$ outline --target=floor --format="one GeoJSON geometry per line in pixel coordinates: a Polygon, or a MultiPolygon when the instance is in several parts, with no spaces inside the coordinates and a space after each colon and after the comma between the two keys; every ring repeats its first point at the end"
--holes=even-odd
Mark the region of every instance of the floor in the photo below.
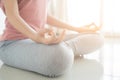
{"type": "Polygon", "coordinates": [[[0,62],[1,67],[0,72],[0,80],[120,80],[120,61],[119,63],[120,57],[119,59],[120,53],[120,39],[118,38],[110,38],[108,39],[109,38],[105,39],[105,45],[99,50],[95,52],[88,55],[87,55],[82,59],[79,58],[75,60],[74,64],[71,70],[63,75],[59,77],[55,78],[48,78],[35,73],[30,72],[21,70],[19,69],[13,68],[6,65],[2,65],[2,62],[0,62]]]}

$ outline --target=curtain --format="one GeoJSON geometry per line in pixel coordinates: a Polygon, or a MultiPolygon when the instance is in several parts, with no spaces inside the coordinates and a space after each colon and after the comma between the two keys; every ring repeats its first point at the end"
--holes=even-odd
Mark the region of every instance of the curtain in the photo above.
{"type": "Polygon", "coordinates": [[[104,31],[106,36],[113,37],[120,37],[120,22],[119,24],[120,20],[120,11],[119,7],[120,9],[120,4],[119,0],[103,0],[103,31],[104,31]]]}
{"type": "MultiPolygon", "coordinates": [[[[66,22],[67,16],[66,18],[67,8],[66,10],[67,6],[66,8],[67,4],[66,6],[66,0],[50,0],[50,2],[48,6],[48,14],[49,14],[60,20],[64,22],[66,22]]],[[[53,28],[56,32],[56,33],[60,34],[59,33],[63,30],[59,28],[59,29],[54,27],[48,26],[49,27],[53,28]]]]}
{"type": "Polygon", "coordinates": [[[118,4],[120,4],[119,0],[51,0],[51,6],[52,14],[58,18],[68,22],[68,23],[77,27],[94,22],[98,25],[96,26],[102,27],[101,31],[105,36],[110,37],[120,37],[120,23],[119,25],[120,17],[120,8],[119,10],[120,5],[118,4]]]}
{"type": "MultiPolygon", "coordinates": [[[[49,8],[49,13],[53,15],[57,18],[68,23],[69,24],[74,25],[72,26],[78,27],[88,24],[92,22],[94,22],[99,26],[101,26],[101,21],[100,23],[101,19],[100,21],[101,17],[99,16],[101,16],[100,9],[101,11],[100,7],[101,8],[100,0],[51,0],[51,2],[49,8]]],[[[71,32],[70,30],[69,32],[71,32]]]]}
{"type": "Polygon", "coordinates": [[[101,16],[100,9],[101,11],[100,7],[101,8],[100,0],[67,0],[67,18],[69,23],[76,26],[77,27],[88,24],[92,22],[95,22],[99,27],[100,25],[100,14],[101,16]]]}
{"type": "Polygon", "coordinates": [[[48,13],[52,15],[61,20],[65,20],[66,18],[66,0],[51,0],[48,7],[48,13]]]}

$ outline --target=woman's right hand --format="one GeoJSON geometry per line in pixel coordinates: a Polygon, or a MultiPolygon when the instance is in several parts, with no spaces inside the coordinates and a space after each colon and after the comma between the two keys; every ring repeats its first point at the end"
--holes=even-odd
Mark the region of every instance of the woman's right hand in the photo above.
{"type": "Polygon", "coordinates": [[[38,33],[37,31],[35,42],[39,43],[48,44],[55,44],[59,43],[64,40],[65,34],[65,30],[58,36],[56,36],[55,32],[52,31],[54,30],[48,29],[41,29],[38,33]],[[47,34],[47,38],[46,36],[47,34]]]}

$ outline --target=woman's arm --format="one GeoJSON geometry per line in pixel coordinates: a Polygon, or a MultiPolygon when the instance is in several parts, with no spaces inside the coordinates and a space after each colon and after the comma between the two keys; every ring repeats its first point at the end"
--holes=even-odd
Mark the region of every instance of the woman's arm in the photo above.
{"type": "Polygon", "coordinates": [[[72,26],[61,21],[57,19],[52,16],[48,15],[47,18],[47,24],[54,26],[58,28],[62,28],[71,30],[75,31],[76,29],[76,28],[72,26]]]}
{"type": "Polygon", "coordinates": [[[12,24],[14,28],[26,36],[33,40],[35,40],[36,31],[35,31],[23,20],[19,14],[18,7],[18,2],[17,1],[19,0],[3,0],[4,2],[5,9],[7,18],[11,24],[12,24]]]}
{"type": "Polygon", "coordinates": [[[98,26],[97,28],[96,25],[94,23],[86,25],[82,27],[75,27],[61,21],[49,15],[47,17],[47,24],[60,28],[62,28],[74,31],[79,32],[94,32],[99,30],[98,26]],[[94,25],[94,28],[90,28],[90,26],[91,26],[94,25]]]}
{"type": "Polygon", "coordinates": [[[56,37],[55,33],[53,31],[46,29],[42,29],[37,32],[30,27],[23,19],[19,14],[18,7],[18,2],[17,1],[19,0],[3,0],[4,2],[5,9],[6,13],[6,16],[9,21],[13,26],[14,28],[29,38],[38,43],[49,44],[55,44],[60,42],[64,39],[65,33],[64,31],[60,36],[58,36],[56,37]],[[50,37],[49,38],[45,38],[45,35],[46,33],[50,33],[50,37]]]}

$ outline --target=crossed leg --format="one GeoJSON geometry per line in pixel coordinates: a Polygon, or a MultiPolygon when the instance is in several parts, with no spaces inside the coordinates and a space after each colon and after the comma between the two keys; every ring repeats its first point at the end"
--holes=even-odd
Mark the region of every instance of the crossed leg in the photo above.
{"type": "Polygon", "coordinates": [[[103,46],[104,42],[104,37],[98,33],[81,33],[79,34],[71,34],[67,35],[64,41],[69,47],[71,47],[74,53],[75,58],[76,57],[81,56],[82,58],[82,55],[90,53],[95,51],[99,49],[103,46]]]}

